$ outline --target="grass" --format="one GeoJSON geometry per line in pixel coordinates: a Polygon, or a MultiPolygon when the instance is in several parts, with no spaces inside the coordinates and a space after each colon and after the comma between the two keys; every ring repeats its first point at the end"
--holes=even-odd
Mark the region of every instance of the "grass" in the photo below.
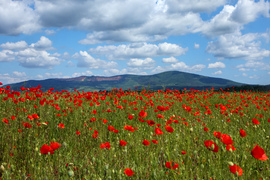
{"type": "Polygon", "coordinates": [[[0,179],[155,179],[267,179],[270,175],[268,159],[263,161],[255,158],[251,153],[256,145],[262,148],[267,156],[270,148],[269,138],[270,126],[269,120],[270,94],[263,92],[232,92],[207,90],[203,91],[194,90],[181,92],[168,90],[153,92],[122,91],[116,89],[110,93],[102,92],[56,91],[50,90],[44,93],[38,88],[31,88],[21,92],[13,92],[3,86],[0,90],[0,166],[0,179]],[[213,132],[219,132],[230,137],[236,150],[226,150],[225,137],[217,138],[213,132]],[[237,165],[243,170],[242,174],[231,172],[229,165],[237,165]],[[214,145],[206,147],[205,140],[213,141],[218,147],[218,152],[213,151],[214,145]],[[246,132],[246,137],[240,137],[240,128],[246,132]],[[127,142],[125,146],[120,146],[120,140],[127,142]],[[253,119],[258,119],[259,124],[254,124],[253,119]],[[158,135],[157,127],[164,133],[158,135]],[[45,145],[53,149],[44,150],[45,145]],[[133,175],[128,173],[128,169],[132,169],[133,175]]]}

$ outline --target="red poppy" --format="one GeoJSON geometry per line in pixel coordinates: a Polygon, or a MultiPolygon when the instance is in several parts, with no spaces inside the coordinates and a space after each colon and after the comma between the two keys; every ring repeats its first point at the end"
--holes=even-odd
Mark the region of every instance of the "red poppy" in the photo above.
{"type": "Polygon", "coordinates": [[[180,166],[176,163],[172,161],[171,162],[167,162],[166,161],[165,166],[170,169],[175,169],[179,167],[180,166]]]}
{"type": "Polygon", "coordinates": [[[165,125],[165,130],[168,132],[172,133],[174,130],[171,126],[165,125]]]}
{"type": "Polygon", "coordinates": [[[133,116],[131,115],[129,115],[128,119],[129,117],[129,120],[133,119],[133,116]]]}
{"type": "Polygon", "coordinates": [[[245,131],[246,130],[240,129],[240,136],[242,137],[246,137],[247,135],[245,131]]]}
{"type": "Polygon", "coordinates": [[[158,144],[158,141],[156,140],[152,140],[153,143],[158,144]]]}
{"type": "Polygon", "coordinates": [[[235,165],[231,166],[229,164],[230,171],[235,174],[237,171],[237,175],[240,176],[243,174],[243,170],[237,165],[233,164],[235,165]]]}
{"type": "Polygon", "coordinates": [[[208,131],[210,130],[206,127],[204,127],[204,131],[208,131]]]}
{"type": "Polygon", "coordinates": [[[136,173],[132,173],[134,172],[130,169],[126,168],[125,170],[125,174],[129,176],[131,176],[135,174],[136,173]]]}
{"type": "Polygon", "coordinates": [[[149,141],[144,139],[143,142],[144,145],[148,146],[150,143],[149,141]]]}
{"type": "Polygon", "coordinates": [[[125,124],[124,129],[128,130],[132,132],[134,132],[134,130],[132,126],[133,125],[126,125],[125,124]]]}
{"type": "Polygon", "coordinates": [[[118,141],[120,142],[120,146],[126,146],[127,144],[127,142],[123,140],[118,141]]]}
{"type": "Polygon", "coordinates": [[[182,154],[186,154],[186,151],[181,151],[182,154]]]}
{"type": "Polygon", "coordinates": [[[108,122],[106,119],[103,119],[103,122],[104,124],[108,122]]]}
{"type": "Polygon", "coordinates": [[[222,134],[221,137],[221,142],[222,142],[227,145],[230,144],[234,143],[229,135],[225,134],[222,134]]]}
{"type": "Polygon", "coordinates": [[[222,134],[223,133],[214,131],[214,133],[213,133],[216,138],[220,139],[222,134]]]}
{"type": "Polygon", "coordinates": [[[111,148],[110,143],[111,142],[107,142],[105,143],[101,143],[101,144],[100,148],[103,149],[105,148],[110,149],[111,148]]]}
{"type": "Polygon", "coordinates": [[[231,148],[232,152],[233,151],[237,150],[236,149],[232,144],[228,144],[226,147],[226,148],[229,152],[231,148]]]}
{"type": "Polygon", "coordinates": [[[109,131],[114,131],[115,129],[113,126],[109,125],[108,128],[109,131]]]}
{"type": "Polygon", "coordinates": [[[158,135],[164,134],[163,133],[160,128],[155,127],[155,133],[158,135]]]}
{"type": "Polygon", "coordinates": [[[4,123],[8,124],[9,120],[5,118],[4,117],[2,122],[6,122],[4,123]]]}
{"type": "Polygon", "coordinates": [[[264,149],[263,149],[257,145],[256,145],[251,152],[252,156],[257,159],[264,161],[268,159],[268,158],[265,154],[265,153],[264,149]]]}
{"type": "Polygon", "coordinates": [[[35,119],[39,119],[39,116],[37,114],[33,114],[32,117],[35,119]]]}
{"type": "Polygon", "coordinates": [[[148,120],[147,122],[149,126],[151,126],[155,125],[155,122],[152,120],[148,120]]]}
{"type": "Polygon", "coordinates": [[[31,128],[32,127],[30,123],[24,123],[23,121],[23,126],[24,124],[25,128],[31,128]]]}
{"type": "Polygon", "coordinates": [[[78,131],[76,131],[76,134],[78,135],[82,134],[78,131]]]}
{"type": "Polygon", "coordinates": [[[252,119],[253,123],[256,125],[260,124],[260,122],[256,119],[252,119]]]}
{"type": "Polygon", "coordinates": [[[217,153],[219,148],[213,141],[208,140],[204,142],[205,146],[210,150],[216,153],[217,153]]]}
{"type": "Polygon", "coordinates": [[[61,122],[58,126],[58,127],[65,128],[65,125],[62,123],[61,122]]]}
{"type": "Polygon", "coordinates": [[[49,146],[45,144],[41,147],[40,152],[40,153],[44,154],[48,154],[50,151],[51,156],[54,152],[52,148],[52,147],[49,146]]]}
{"type": "Polygon", "coordinates": [[[147,115],[147,111],[146,113],[143,109],[141,112],[140,110],[139,116],[142,117],[146,117],[147,115]]]}
{"type": "Polygon", "coordinates": [[[52,140],[50,146],[53,150],[55,150],[62,146],[63,145],[58,144],[60,143],[54,142],[54,144],[52,140]]]}

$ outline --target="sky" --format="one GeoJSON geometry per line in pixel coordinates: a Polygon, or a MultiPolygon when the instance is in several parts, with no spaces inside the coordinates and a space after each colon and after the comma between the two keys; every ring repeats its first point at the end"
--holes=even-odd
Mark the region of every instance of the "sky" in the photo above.
{"type": "Polygon", "coordinates": [[[125,74],[150,75],[168,71],[180,71],[212,77],[223,78],[241,83],[265,85],[270,84],[270,48],[269,44],[270,36],[270,0],[79,0],[0,0],[0,82],[8,84],[30,80],[39,80],[53,78],[69,78],[81,76],[112,76],[125,74]]]}

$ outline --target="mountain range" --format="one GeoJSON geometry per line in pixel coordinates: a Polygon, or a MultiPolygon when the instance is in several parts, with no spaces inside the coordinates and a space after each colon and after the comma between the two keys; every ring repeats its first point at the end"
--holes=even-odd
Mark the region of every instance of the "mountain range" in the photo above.
{"type": "MultiPolygon", "coordinates": [[[[165,89],[190,89],[190,88],[198,90],[208,89],[215,88],[215,89],[231,87],[241,87],[245,86],[248,87],[252,85],[250,85],[232,81],[227,79],[210,77],[190,73],[175,71],[168,71],[157,74],[151,75],[129,75],[131,74],[113,76],[109,77],[97,76],[83,76],[72,78],[58,78],[42,80],[30,80],[13,84],[9,84],[12,90],[18,90],[22,87],[36,87],[40,84],[42,86],[41,90],[45,91],[51,88],[58,91],[63,90],[71,91],[74,89],[81,91],[95,91],[104,90],[108,91],[115,88],[122,88],[122,90],[135,89],[136,86],[138,90],[143,88],[152,90],[165,89]]],[[[269,86],[266,87],[269,88],[269,86]]]]}

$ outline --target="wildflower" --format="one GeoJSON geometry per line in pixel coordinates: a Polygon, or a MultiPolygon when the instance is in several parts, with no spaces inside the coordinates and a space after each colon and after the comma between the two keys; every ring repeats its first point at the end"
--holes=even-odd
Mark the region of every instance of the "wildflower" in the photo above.
{"type": "Polygon", "coordinates": [[[50,146],[53,150],[55,150],[62,146],[63,145],[58,144],[60,143],[54,142],[54,144],[52,140],[50,146]]]}
{"type": "Polygon", "coordinates": [[[167,162],[166,161],[165,166],[170,169],[175,169],[179,167],[180,166],[176,163],[172,161],[171,162],[167,162]]]}
{"type": "Polygon", "coordinates": [[[236,149],[232,144],[228,144],[226,147],[226,148],[228,151],[232,150],[230,151],[235,151],[236,149]]]}
{"type": "Polygon", "coordinates": [[[256,119],[252,119],[254,125],[259,125],[261,123],[256,119]]]}
{"type": "Polygon", "coordinates": [[[204,131],[208,131],[210,130],[206,127],[204,127],[204,131]]]}
{"type": "Polygon", "coordinates": [[[144,139],[143,142],[144,145],[148,146],[150,143],[149,141],[144,139]]]}
{"type": "Polygon", "coordinates": [[[235,165],[231,166],[229,164],[230,171],[235,174],[236,172],[238,176],[241,176],[243,174],[243,170],[237,165],[233,164],[235,165]]]}
{"type": "Polygon", "coordinates": [[[227,145],[230,144],[234,143],[229,135],[225,134],[222,134],[221,137],[221,142],[222,142],[227,145]]]}
{"type": "Polygon", "coordinates": [[[205,146],[210,150],[216,153],[217,153],[219,148],[213,141],[208,140],[204,142],[205,146]]]}
{"type": "Polygon", "coordinates": [[[126,146],[127,144],[127,142],[123,140],[118,141],[120,142],[120,146],[126,146]]]}
{"type": "Polygon", "coordinates": [[[245,131],[246,130],[240,129],[240,136],[242,137],[246,137],[247,135],[245,131]]]}
{"type": "Polygon", "coordinates": [[[62,123],[61,122],[58,126],[58,127],[65,128],[64,124],[62,123]]]}
{"type": "Polygon", "coordinates": [[[153,143],[158,144],[158,141],[156,140],[152,140],[153,143]]]}
{"type": "Polygon", "coordinates": [[[50,152],[51,155],[54,153],[53,148],[45,144],[41,147],[40,152],[42,154],[48,154],[50,152]]]}
{"type": "Polygon", "coordinates": [[[264,149],[263,149],[257,145],[256,145],[251,152],[252,156],[257,159],[264,161],[268,159],[268,158],[265,154],[265,153],[264,149]]]}
{"type": "Polygon", "coordinates": [[[222,134],[223,133],[214,131],[214,133],[213,133],[216,138],[220,139],[222,134]]]}
{"type": "Polygon", "coordinates": [[[131,176],[135,174],[136,173],[132,173],[134,172],[130,169],[126,168],[125,170],[125,174],[129,176],[131,176]]]}
{"type": "Polygon", "coordinates": [[[160,128],[155,127],[155,133],[158,135],[164,134],[163,133],[160,128]]]}
{"type": "Polygon", "coordinates": [[[141,112],[140,110],[139,116],[142,117],[146,117],[147,115],[147,111],[146,113],[143,109],[141,112]]]}
{"type": "Polygon", "coordinates": [[[166,131],[172,133],[174,130],[171,126],[165,126],[166,131]]]}

